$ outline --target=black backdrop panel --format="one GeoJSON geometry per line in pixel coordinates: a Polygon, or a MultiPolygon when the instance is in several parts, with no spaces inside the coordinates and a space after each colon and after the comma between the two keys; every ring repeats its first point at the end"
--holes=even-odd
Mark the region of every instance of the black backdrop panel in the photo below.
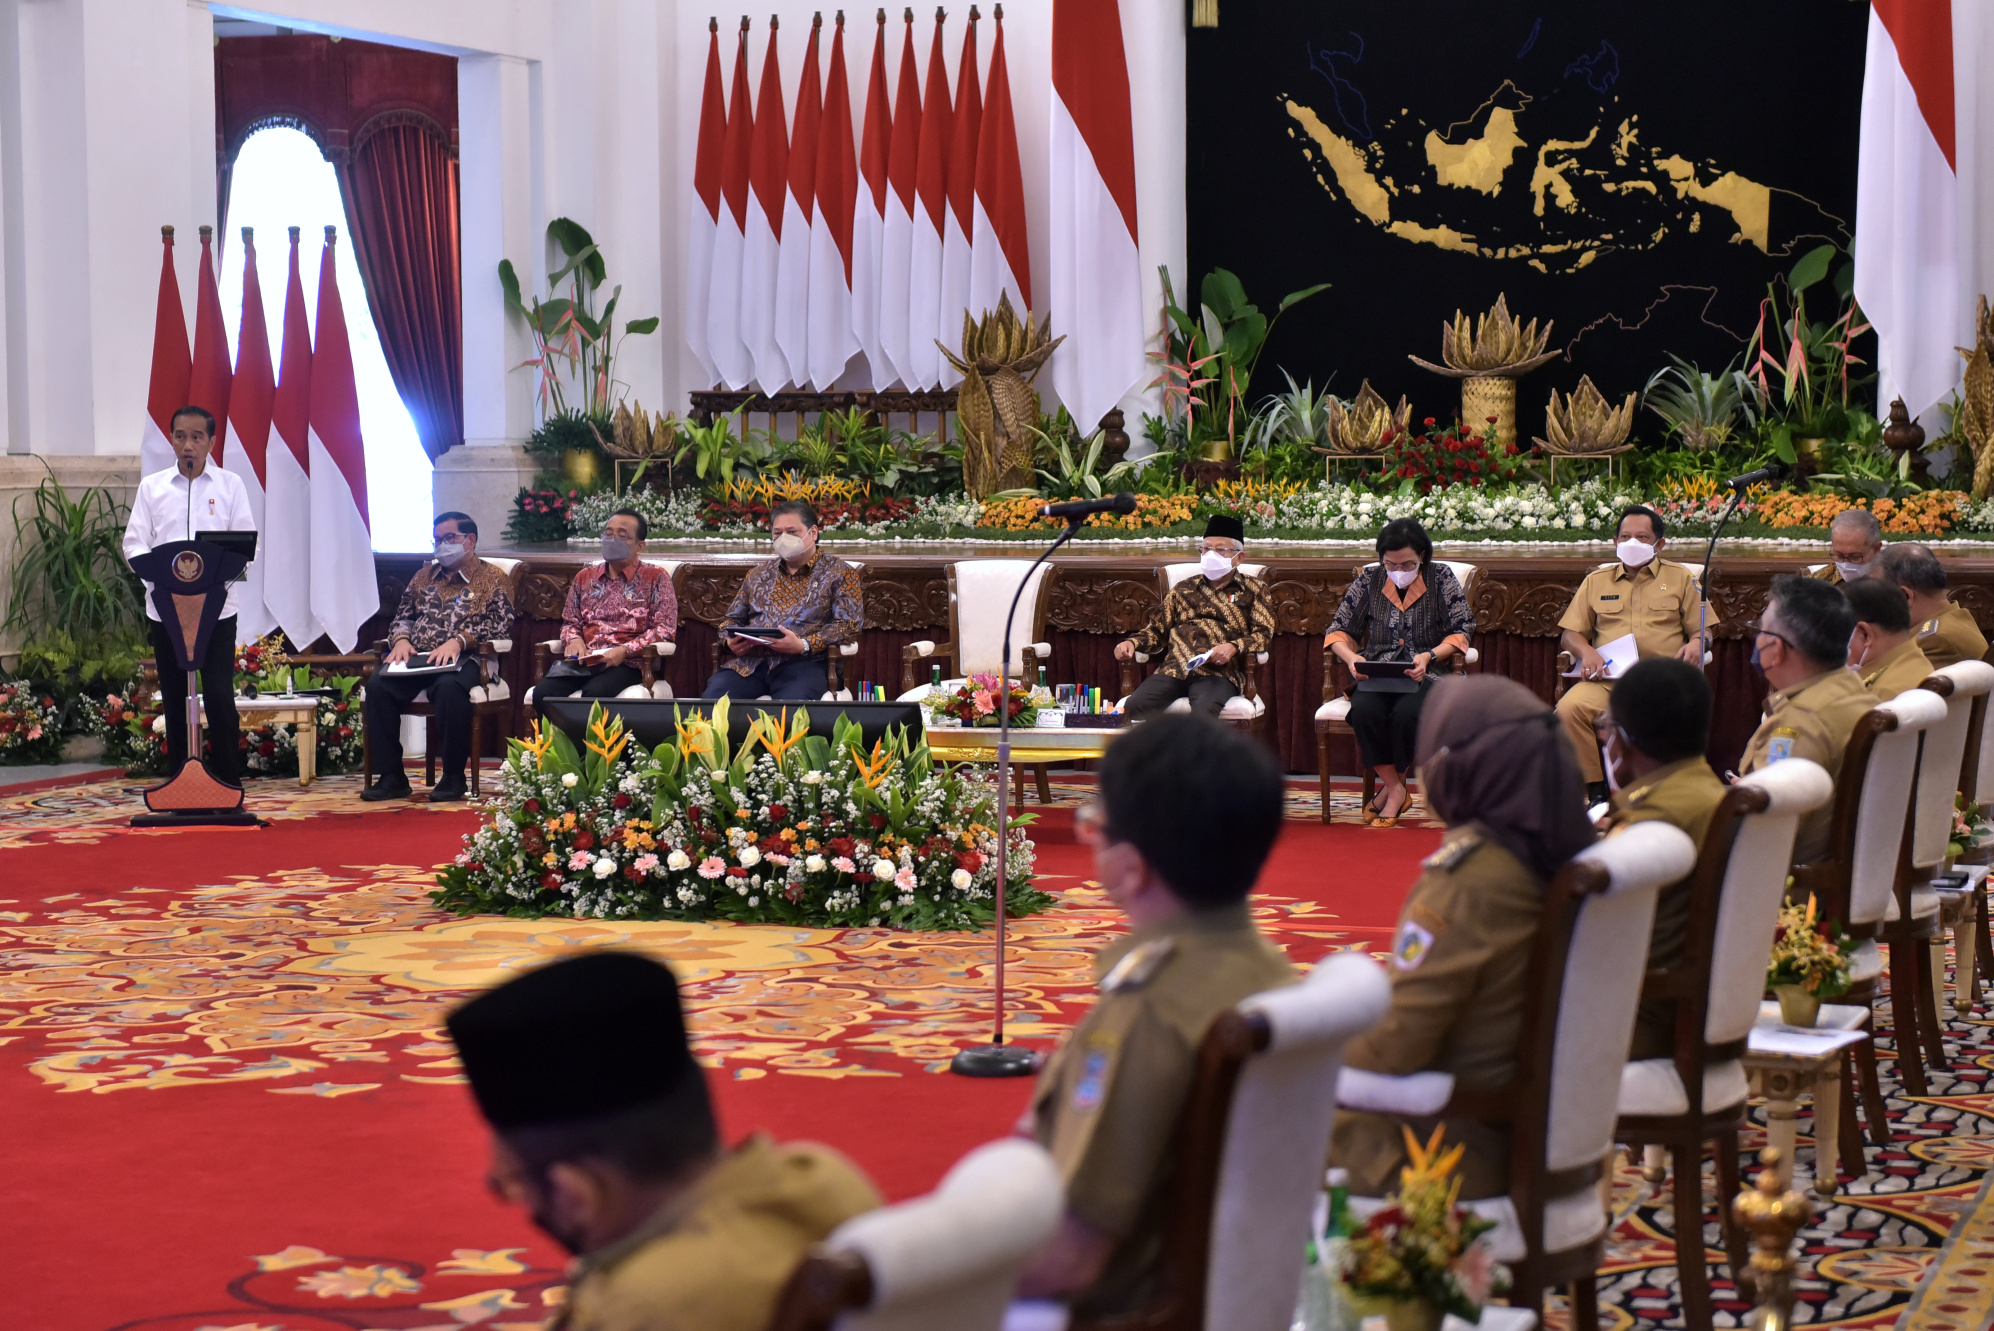
{"type": "Polygon", "coordinates": [[[1556,321],[1551,344],[1567,352],[1522,382],[1518,428],[1539,434],[1549,388],[1570,389],[1585,372],[1609,395],[1633,391],[1675,351],[1714,370],[1743,352],[1768,281],[1825,238],[1847,246],[1852,232],[1867,6],[1845,0],[1641,0],[1637,3],[1439,3],[1433,0],[1225,0],[1219,28],[1188,31],[1189,255],[1193,285],[1214,266],[1232,269],[1265,312],[1286,292],[1327,280],[1333,288],[1290,311],[1274,331],[1253,396],[1285,387],[1276,365],[1349,397],[1365,376],[1393,399],[1408,393],[1419,415],[1452,418],[1459,385],[1408,363],[1408,352],[1438,362],[1440,325],[1458,308],[1474,316],[1506,291],[1513,314],[1556,321]]]}

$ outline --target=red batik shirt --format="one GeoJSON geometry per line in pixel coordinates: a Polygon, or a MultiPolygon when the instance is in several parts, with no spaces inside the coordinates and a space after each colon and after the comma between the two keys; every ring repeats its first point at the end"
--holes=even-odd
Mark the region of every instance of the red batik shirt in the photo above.
{"type": "Polygon", "coordinates": [[[591,565],[578,572],[566,596],[560,636],[564,642],[579,637],[587,650],[596,651],[619,645],[637,652],[655,643],[674,639],[678,621],[676,598],[670,575],[663,568],[639,560],[627,575],[616,572],[605,563],[591,565]]]}

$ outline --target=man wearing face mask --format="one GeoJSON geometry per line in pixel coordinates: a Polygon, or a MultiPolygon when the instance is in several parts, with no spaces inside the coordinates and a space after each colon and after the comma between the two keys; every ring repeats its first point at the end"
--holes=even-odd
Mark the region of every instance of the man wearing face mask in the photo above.
{"type": "Polygon", "coordinates": [[[1216,515],[1209,519],[1200,558],[1201,577],[1187,578],[1172,588],[1147,626],[1133,638],[1118,643],[1113,651],[1118,661],[1131,661],[1137,652],[1166,655],[1162,664],[1130,694],[1125,710],[1132,717],[1156,716],[1179,698],[1188,698],[1193,713],[1218,718],[1227,700],[1244,692],[1247,655],[1267,651],[1276,625],[1263,583],[1236,571],[1244,551],[1244,525],[1235,517],[1216,515]]]}
{"type": "Polygon", "coordinates": [[[748,573],[719,628],[725,652],[703,695],[707,700],[721,697],[817,700],[828,690],[828,652],[857,639],[863,624],[863,603],[859,571],[846,561],[818,549],[819,521],[815,507],[805,500],[787,500],[770,509],[775,558],[748,573]],[[767,639],[741,636],[736,630],[745,628],[780,630],[780,636],[767,639]]]}
{"type": "Polygon", "coordinates": [[[476,1102],[493,1133],[488,1185],[502,1200],[527,1208],[536,1225],[575,1256],[565,1301],[548,1331],[760,1331],[769,1324],[781,1289],[809,1250],[849,1218],[878,1207],[879,1195],[853,1165],[826,1147],[751,1136],[733,1148],[722,1146],[704,1075],[688,1047],[682,1004],[670,969],[638,954],[595,950],[517,976],[457,1008],[446,1020],[476,1102]]]}
{"type": "MultiPolygon", "coordinates": [[[[1796,574],[1775,578],[1754,639],[1753,662],[1774,691],[1767,697],[1764,718],[1751,740],[1738,770],[1745,775],[1790,757],[1803,757],[1819,764],[1837,779],[1849,737],[1859,719],[1878,703],[1846,663],[1850,639],[1856,627],[1856,614],[1842,590],[1796,574]]],[[[1828,850],[1833,801],[1804,815],[1795,839],[1794,863],[1799,866],[1821,858],[1828,850]]]]}
{"type": "Polygon", "coordinates": [[[1948,581],[1944,566],[1928,546],[1907,542],[1891,545],[1879,559],[1877,576],[1905,591],[1920,648],[1936,669],[1962,661],[1984,659],[1989,645],[1971,612],[1951,602],[1946,592],[1948,581]]]}
{"type": "Polygon", "coordinates": [[[1842,585],[1874,573],[1883,545],[1880,525],[1874,515],[1866,509],[1846,509],[1834,518],[1830,527],[1831,561],[1809,576],[1835,585],[1842,585]]]}
{"type": "Polygon", "coordinates": [[[1933,672],[1933,666],[1916,641],[1908,600],[1900,589],[1877,578],[1861,578],[1842,587],[1858,622],[1849,640],[1848,663],[1856,672],[1863,686],[1880,701],[1890,701],[1903,692],[1920,686],[1933,672]]]}
{"type": "Polygon", "coordinates": [[[505,573],[477,558],[477,525],[467,514],[453,511],[438,515],[434,524],[435,558],[412,577],[389,628],[390,650],[367,681],[365,711],[375,781],[360,797],[371,802],[408,797],[413,792],[402,765],[399,721],[411,702],[427,694],[442,736],[442,776],[429,793],[431,803],[465,799],[472,705],[470,691],[482,682],[480,662],[471,650],[478,642],[510,636],[514,615],[505,573]],[[418,666],[454,666],[444,674],[399,675],[386,673],[386,666],[412,662],[418,666]]]}
{"type": "Polygon", "coordinates": [[[607,520],[601,539],[603,563],[582,569],[571,584],[565,602],[561,632],[563,656],[535,687],[535,697],[568,697],[613,698],[641,682],[640,659],[654,644],[674,640],[678,618],[673,581],[664,569],[641,559],[649,522],[633,509],[620,509],[607,520]]]}
{"type": "MultiPolygon", "coordinates": [[[[1640,658],[1672,656],[1700,668],[1707,645],[1699,589],[1691,569],[1660,557],[1666,545],[1664,519],[1646,507],[1635,505],[1622,512],[1616,531],[1616,563],[1588,574],[1559,623],[1562,646],[1577,662],[1579,677],[1559,699],[1556,710],[1587,785],[1587,799],[1595,804],[1608,796],[1594,727],[1608,705],[1611,685],[1598,646],[1631,634],[1640,658]]],[[[1706,617],[1711,626],[1719,619],[1713,606],[1706,617]]]]}

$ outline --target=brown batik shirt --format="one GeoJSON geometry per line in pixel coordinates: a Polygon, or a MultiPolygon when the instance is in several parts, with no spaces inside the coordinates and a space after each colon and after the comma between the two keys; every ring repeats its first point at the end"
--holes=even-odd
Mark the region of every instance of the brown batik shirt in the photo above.
{"type": "Polygon", "coordinates": [[[1201,574],[1188,577],[1170,591],[1148,625],[1132,638],[1136,650],[1152,657],[1167,649],[1166,658],[1157,670],[1171,678],[1184,679],[1191,675],[1223,677],[1244,693],[1248,654],[1268,651],[1276,624],[1264,583],[1235,571],[1227,581],[1215,584],[1201,574]],[[1208,661],[1195,672],[1187,671],[1188,660],[1223,642],[1231,642],[1238,651],[1223,666],[1208,661]]]}
{"type": "Polygon", "coordinates": [[[817,549],[802,569],[792,573],[780,556],[756,567],[746,576],[719,628],[723,643],[722,667],[747,676],[774,653],[758,645],[740,657],[724,651],[724,639],[731,630],[742,627],[788,627],[807,643],[806,660],[823,657],[836,646],[856,641],[863,626],[863,603],[859,570],[840,558],[817,549]]]}
{"type": "Polygon", "coordinates": [[[481,641],[510,637],[515,613],[509,595],[507,574],[488,562],[479,560],[469,573],[447,570],[433,560],[417,572],[404,592],[388,634],[389,643],[406,636],[416,651],[427,653],[452,636],[461,639],[467,651],[481,641]]]}

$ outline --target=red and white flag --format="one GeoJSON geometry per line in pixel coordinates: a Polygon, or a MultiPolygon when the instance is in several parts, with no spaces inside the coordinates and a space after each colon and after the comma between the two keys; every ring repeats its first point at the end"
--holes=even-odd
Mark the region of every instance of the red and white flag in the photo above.
{"type": "Polygon", "coordinates": [[[1054,334],[1067,336],[1051,362],[1054,388],[1084,434],[1143,376],[1146,329],[1142,309],[1130,88],[1117,0],[1054,0],[1051,48],[1052,92],[1050,147],[1050,309],[1054,334]]]}
{"type": "Polygon", "coordinates": [[[888,166],[893,129],[885,60],[885,10],[878,11],[876,39],[869,76],[858,162],[859,186],[854,204],[850,261],[851,322],[853,337],[867,361],[866,386],[876,390],[888,388],[896,376],[880,338],[880,302],[885,221],[890,206],[888,166]]]}
{"type": "Polygon", "coordinates": [[[146,416],[141,435],[141,475],[147,475],[176,466],[170,438],[171,413],[187,403],[191,372],[191,358],[184,307],[180,300],[173,256],[173,226],[162,226],[163,256],[156,306],[155,333],[146,416]]]}
{"type": "Polygon", "coordinates": [[[718,373],[708,345],[708,322],[713,252],[721,209],[721,175],[726,136],[725,89],[718,48],[717,19],[709,19],[709,49],[701,106],[693,182],[695,195],[688,231],[684,330],[686,341],[700,367],[704,387],[718,383],[718,373]]]}
{"type": "Polygon", "coordinates": [[[1008,292],[1020,316],[1031,309],[1031,280],[1024,189],[1006,62],[1002,6],[995,6],[996,32],[989,71],[977,155],[968,308],[977,314],[997,307],[1001,294],[1008,292]]]}
{"type": "Polygon", "coordinates": [[[734,65],[721,167],[721,206],[715,226],[708,300],[707,347],[718,381],[734,391],[746,388],[754,379],[754,358],[741,336],[741,295],[743,250],[749,195],[749,175],[754,125],[748,78],[748,20],[743,18],[734,65]]]}
{"type": "Polygon", "coordinates": [[[791,381],[801,388],[808,381],[812,240],[819,127],[823,115],[819,45],[821,14],[814,17],[800,76],[788,156],[788,169],[775,292],[775,340],[789,369],[791,381]]]}
{"type": "Polygon", "coordinates": [[[266,482],[275,388],[265,311],[260,289],[252,229],[243,226],[244,274],[237,352],[226,423],[226,468],[242,480],[259,535],[258,557],[249,565],[238,602],[238,637],[245,642],[262,636],[279,626],[264,600],[265,572],[268,564],[266,482]]]}
{"type": "Polygon", "coordinates": [[[313,614],[338,653],[351,652],[362,624],[380,609],[370,534],[366,464],[352,358],[335,269],[336,230],[328,226],[320,267],[308,423],[311,478],[311,602],[313,614]]]}
{"type": "MultiPolygon", "coordinates": [[[[974,194],[983,100],[977,71],[977,9],[972,5],[959,64],[947,164],[946,207],[942,223],[942,249],[936,338],[945,346],[959,350],[963,312],[968,308],[971,276],[974,194]]],[[[944,387],[954,387],[962,378],[944,358],[938,358],[937,381],[944,387]]]]}
{"type": "Polygon", "coordinates": [[[937,11],[922,109],[916,172],[916,199],[912,217],[912,240],[908,294],[908,360],[901,367],[908,389],[922,390],[937,387],[942,359],[934,341],[941,332],[940,309],[943,231],[947,209],[948,152],[952,136],[953,113],[945,58],[944,35],[945,13],[937,11]]]}
{"type": "Polygon", "coordinates": [[[824,112],[818,131],[813,184],[815,200],[810,236],[811,244],[808,301],[808,379],[818,391],[830,391],[860,346],[852,328],[854,311],[852,284],[855,203],[859,192],[850,97],[844,53],[844,20],[840,10],[835,29],[824,96],[824,112]]]}
{"type": "Polygon", "coordinates": [[[778,56],[778,24],[772,19],[755,108],[741,274],[741,337],[753,357],[756,378],[763,393],[775,394],[791,379],[787,362],[775,336],[776,283],[785,204],[788,193],[788,135],[778,56]]]}
{"type": "Polygon", "coordinates": [[[1941,401],[1958,381],[1962,363],[1953,348],[1961,339],[1960,184],[1957,173],[1953,0],[1872,0],[1861,117],[1855,252],[1855,288],[1862,310],[1879,334],[1879,403],[1902,396],[1913,417],[1941,401]]]}
{"type": "Polygon", "coordinates": [[[917,162],[921,138],[922,108],[919,72],[913,37],[912,7],[906,10],[906,25],[892,116],[888,168],[889,190],[885,205],[878,287],[877,331],[885,367],[875,366],[874,387],[885,390],[896,378],[910,388],[917,385],[910,373],[909,286],[912,264],[917,162]]]}
{"type": "Polygon", "coordinates": [[[196,321],[187,404],[200,406],[208,410],[217,421],[211,448],[211,459],[218,464],[224,461],[224,427],[228,418],[232,370],[224,320],[218,292],[212,252],[212,227],[199,227],[201,251],[196,303],[196,321]]]}
{"type": "Polygon", "coordinates": [[[271,403],[271,444],[266,453],[264,516],[260,527],[258,564],[263,566],[263,598],[271,614],[293,645],[306,652],[322,632],[311,606],[311,507],[309,421],[313,352],[300,269],[300,228],[291,226],[288,280],[284,311],[280,372],[271,403]]]}

